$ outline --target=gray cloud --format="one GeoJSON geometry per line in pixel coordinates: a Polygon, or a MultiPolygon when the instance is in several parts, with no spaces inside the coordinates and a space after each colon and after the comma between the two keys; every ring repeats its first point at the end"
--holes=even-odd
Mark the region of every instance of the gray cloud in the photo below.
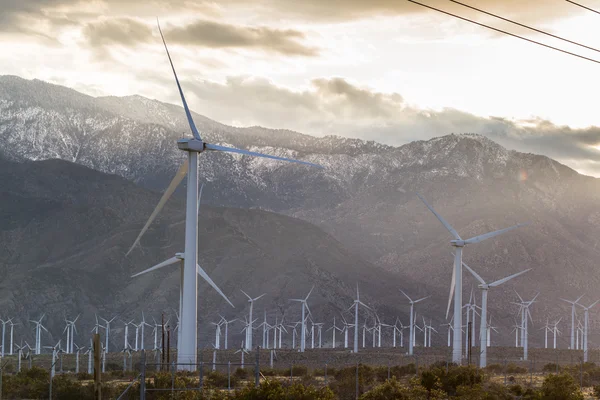
{"type": "MultiPolygon", "coordinates": [[[[169,43],[173,43],[214,48],[249,48],[293,56],[318,56],[318,50],[298,42],[306,37],[302,32],[290,29],[282,30],[265,27],[240,26],[207,20],[198,20],[183,27],[165,27],[164,31],[169,43]]],[[[98,46],[117,44],[132,46],[137,44],[154,40],[151,26],[128,17],[108,20],[92,22],[85,25],[83,32],[91,45],[98,46]]]]}
{"type": "Polygon", "coordinates": [[[520,151],[546,155],[589,174],[600,176],[600,151],[591,146],[600,145],[600,128],[575,129],[556,125],[544,120],[514,121],[497,117],[486,118],[449,108],[438,111],[417,109],[406,104],[399,93],[382,93],[359,87],[341,78],[319,79],[312,80],[310,89],[298,91],[276,86],[264,79],[237,77],[231,77],[224,83],[189,81],[184,84],[199,100],[196,107],[206,115],[221,122],[245,126],[260,125],[272,128],[284,128],[317,135],[336,134],[376,141],[393,145],[400,145],[413,140],[421,140],[452,133],[479,133],[487,136],[508,148],[520,151]]]}

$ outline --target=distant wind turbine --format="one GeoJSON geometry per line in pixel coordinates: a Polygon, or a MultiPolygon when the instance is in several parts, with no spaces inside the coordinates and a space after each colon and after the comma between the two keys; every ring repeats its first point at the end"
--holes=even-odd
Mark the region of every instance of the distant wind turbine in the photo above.
{"type": "Polygon", "coordinates": [[[528,224],[520,224],[507,228],[476,236],[469,239],[463,240],[455,229],[440,215],[431,207],[421,195],[417,193],[417,195],[442,224],[452,235],[455,239],[450,242],[451,246],[455,247],[455,255],[454,266],[451,283],[449,300],[447,309],[446,319],[448,316],[453,293],[454,295],[454,325],[453,346],[452,361],[460,365],[462,357],[462,344],[461,335],[456,332],[461,332],[462,324],[462,253],[463,247],[469,244],[475,244],[528,224]]]}
{"type": "Polygon", "coordinates": [[[496,287],[506,282],[531,270],[531,268],[525,270],[511,275],[488,284],[472,269],[464,262],[462,264],[480,283],[479,287],[482,291],[482,293],[480,327],[480,368],[483,368],[487,366],[487,312],[487,302],[488,292],[490,288],[496,287]]]}
{"type": "Polygon", "coordinates": [[[313,290],[315,286],[313,286],[306,297],[303,299],[292,299],[289,301],[301,302],[301,321],[300,344],[300,352],[304,352],[306,344],[306,317],[307,319],[306,311],[310,316],[310,310],[308,306],[307,301],[313,290]]]}
{"type": "Polygon", "coordinates": [[[414,315],[414,305],[430,297],[431,296],[427,296],[414,301],[403,291],[401,290],[399,291],[409,300],[411,307],[410,311],[409,342],[409,355],[413,355],[414,349],[415,327],[414,329],[416,315],[414,315]]]}
{"type": "Polygon", "coordinates": [[[570,345],[570,349],[574,349],[575,343],[575,324],[576,310],[576,306],[581,299],[584,295],[582,295],[574,301],[567,300],[565,299],[560,299],[572,305],[571,322],[571,330],[570,345]]]}

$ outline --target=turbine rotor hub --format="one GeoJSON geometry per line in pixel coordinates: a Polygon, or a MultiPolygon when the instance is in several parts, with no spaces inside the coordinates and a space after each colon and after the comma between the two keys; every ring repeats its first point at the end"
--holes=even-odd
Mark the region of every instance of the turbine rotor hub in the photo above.
{"type": "Polygon", "coordinates": [[[184,139],[180,139],[177,141],[177,145],[180,150],[191,152],[195,152],[200,153],[204,151],[206,147],[205,143],[200,140],[193,138],[186,138],[184,139]]]}
{"type": "Polygon", "coordinates": [[[453,240],[450,242],[452,246],[457,247],[464,247],[466,244],[464,240],[453,240]]]}

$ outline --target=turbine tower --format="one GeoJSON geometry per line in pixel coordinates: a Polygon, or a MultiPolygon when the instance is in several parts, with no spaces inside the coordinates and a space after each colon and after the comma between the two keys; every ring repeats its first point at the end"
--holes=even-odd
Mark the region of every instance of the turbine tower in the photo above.
{"type": "Polygon", "coordinates": [[[480,283],[479,287],[482,291],[481,313],[480,322],[480,362],[479,367],[482,368],[487,366],[487,335],[488,331],[487,326],[487,302],[488,290],[493,287],[496,287],[510,280],[531,270],[531,268],[514,274],[488,284],[472,269],[464,262],[462,264],[480,283]]]}
{"type": "Polygon", "coordinates": [[[301,313],[301,324],[300,347],[300,351],[303,352],[305,351],[306,333],[306,311],[310,316],[310,310],[308,306],[307,301],[314,288],[314,285],[304,299],[291,299],[291,301],[301,302],[302,306],[301,313]]]}
{"type": "Polygon", "coordinates": [[[469,239],[463,240],[455,229],[429,205],[423,197],[417,193],[417,195],[442,224],[452,235],[455,239],[450,242],[451,246],[455,247],[455,256],[453,273],[451,283],[449,299],[446,316],[448,316],[453,293],[454,295],[454,328],[452,361],[457,364],[461,364],[462,352],[462,343],[461,336],[456,332],[461,332],[462,326],[462,251],[464,246],[481,242],[485,240],[499,235],[527,224],[520,224],[507,228],[476,236],[469,239]]]}
{"type": "Polygon", "coordinates": [[[415,304],[424,300],[431,296],[427,296],[422,298],[414,301],[404,292],[401,289],[400,291],[409,301],[411,306],[410,313],[409,337],[409,355],[413,355],[414,346],[415,330],[414,325],[415,327],[415,320],[416,316],[414,314],[414,306],[415,304]]]}
{"type": "Polygon", "coordinates": [[[586,307],[580,304],[577,305],[580,305],[584,310],[584,321],[583,340],[584,362],[588,362],[588,338],[589,316],[589,310],[595,306],[600,300],[597,300],[597,301],[591,304],[590,306],[586,307]]]}
{"type": "Polygon", "coordinates": [[[360,301],[358,285],[357,283],[356,292],[357,296],[353,304],[348,310],[351,310],[353,307],[355,312],[354,319],[354,336],[353,351],[354,353],[358,353],[358,332],[359,328],[358,317],[359,305],[361,305],[370,310],[370,309],[367,305],[360,301]]]}
{"type": "Polygon", "coordinates": [[[252,344],[253,334],[253,306],[254,302],[266,295],[265,293],[255,298],[250,297],[247,293],[240,289],[243,294],[247,297],[250,304],[249,315],[249,324],[246,332],[247,338],[245,343],[246,347],[245,348],[250,351],[252,348],[253,342],[252,344]]]}
{"type": "MultiPolygon", "coordinates": [[[[177,357],[178,369],[193,369],[197,359],[197,308],[198,304],[197,281],[196,276],[197,272],[198,234],[197,230],[198,220],[197,210],[198,196],[198,155],[207,150],[212,151],[227,152],[273,159],[320,167],[311,163],[212,144],[204,142],[194,122],[179,81],[161,29],[159,24],[159,30],[178,89],[193,138],[179,139],[177,145],[180,150],[187,152],[187,161],[182,164],[142,231],[143,233],[162,208],[187,173],[188,180],[187,184],[184,264],[182,279],[183,298],[180,316],[180,341],[177,357]]],[[[140,239],[136,239],[135,245],[140,239]]]]}
{"type": "Polygon", "coordinates": [[[567,300],[565,299],[560,299],[571,304],[572,305],[571,324],[570,349],[574,349],[575,343],[575,328],[576,306],[583,296],[582,294],[581,296],[574,301],[567,300]]]}

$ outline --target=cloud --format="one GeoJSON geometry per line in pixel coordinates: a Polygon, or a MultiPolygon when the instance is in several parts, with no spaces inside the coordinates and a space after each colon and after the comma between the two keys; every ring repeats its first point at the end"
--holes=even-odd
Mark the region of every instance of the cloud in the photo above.
{"type": "MultiPolygon", "coordinates": [[[[306,38],[302,32],[290,29],[282,30],[261,26],[257,27],[241,26],[206,20],[198,20],[190,24],[180,27],[167,27],[163,29],[168,42],[186,45],[216,48],[247,48],[293,56],[318,56],[318,49],[304,45],[298,41],[306,38]]],[[[118,44],[128,46],[154,41],[152,30],[150,26],[143,22],[129,18],[121,18],[87,23],[82,32],[90,44],[96,47],[100,46],[118,44]]]]}
{"type": "Polygon", "coordinates": [[[185,82],[185,87],[196,96],[195,107],[209,117],[225,123],[247,126],[258,125],[273,128],[284,128],[317,135],[336,134],[376,141],[392,145],[400,145],[415,140],[421,140],[452,133],[480,133],[510,149],[546,155],[589,174],[600,176],[600,152],[595,146],[600,146],[600,128],[575,129],[555,125],[543,119],[537,119],[517,121],[496,117],[485,118],[455,109],[429,110],[421,109],[408,105],[399,93],[383,93],[359,86],[339,77],[313,79],[306,90],[293,90],[276,85],[266,79],[236,76],[227,78],[226,82],[193,81],[185,82]]]}

